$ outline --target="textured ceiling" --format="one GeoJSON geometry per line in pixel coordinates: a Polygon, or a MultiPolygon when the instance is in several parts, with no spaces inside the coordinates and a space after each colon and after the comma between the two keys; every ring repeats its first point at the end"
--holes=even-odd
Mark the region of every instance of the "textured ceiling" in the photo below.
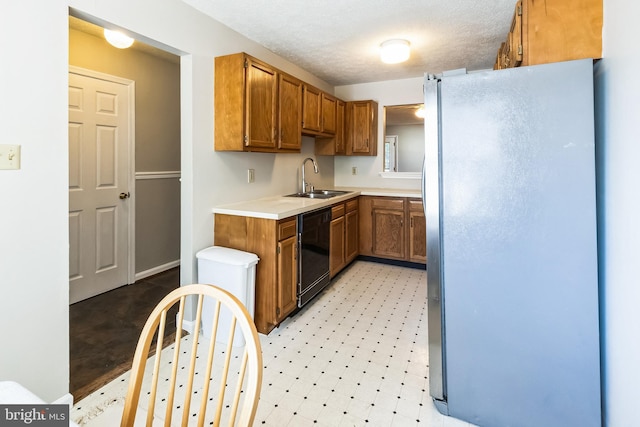
{"type": "Polygon", "coordinates": [[[333,85],[342,85],[416,77],[420,77],[425,73],[439,73],[445,70],[464,68],[471,70],[492,68],[498,48],[508,32],[516,0],[229,0],[182,0],[190,5],[333,85]],[[379,43],[391,38],[405,38],[411,42],[412,50],[410,59],[406,63],[390,65],[379,62],[379,43]]]}

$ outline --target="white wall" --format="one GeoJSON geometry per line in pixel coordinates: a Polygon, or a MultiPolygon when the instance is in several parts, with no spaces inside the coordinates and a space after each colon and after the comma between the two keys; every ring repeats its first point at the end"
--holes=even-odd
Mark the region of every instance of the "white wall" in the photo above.
{"type": "Polygon", "coordinates": [[[638,135],[638,119],[640,115],[640,84],[637,74],[640,63],[637,44],[640,34],[637,24],[640,14],[640,3],[620,0],[605,0],[603,41],[604,59],[596,67],[596,89],[598,153],[600,275],[602,322],[605,411],[606,425],[612,427],[637,425],[640,421],[640,406],[638,402],[638,388],[640,381],[640,274],[638,267],[640,252],[640,146],[638,135]]]}
{"type": "Polygon", "coordinates": [[[420,189],[420,179],[394,179],[382,178],[379,174],[383,169],[383,154],[384,132],[383,120],[384,114],[384,107],[388,105],[398,105],[424,103],[423,86],[423,77],[335,87],[335,96],[346,101],[371,99],[378,102],[378,157],[346,156],[335,156],[335,186],[382,188],[397,188],[420,189]],[[358,175],[352,175],[352,166],[358,167],[358,175]]]}
{"type": "MultiPolygon", "coordinates": [[[[48,401],[68,392],[69,367],[68,318],[68,136],[67,131],[68,7],[132,31],[151,44],[159,43],[183,54],[181,61],[182,156],[181,281],[186,284],[195,280],[195,253],[213,242],[213,215],[210,209],[217,204],[291,192],[297,189],[299,167],[304,157],[313,153],[313,140],[305,137],[302,154],[286,155],[242,153],[218,153],[213,151],[213,60],[215,56],[245,51],[301,79],[330,92],[332,88],[324,82],[200,13],[180,0],[38,0],[14,0],[0,5],[0,47],[4,55],[0,71],[0,143],[22,144],[22,170],[0,172],[1,205],[0,222],[5,225],[0,238],[0,299],[3,303],[0,318],[3,340],[0,349],[0,380],[18,380],[48,401]],[[256,170],[256,184],[246,184],[246,171],[249,167],[256,170]],[[30,22],[27,32],[23,22],[30,22]]],[[[311,174],[310,179],[314,184],[328,186],[333,184],[333,160],[320,159],[321,176],[311,174]]]]}
{"type": "Polygon", "coordinates": [[[21,170],[0,172],[0,299],[3,307],[0,311],[0,380],[17,380],[44,398],[52,400],[68,392],[69,365],[68,314],[68,215],[67,94],[67,10],[62,0],[39,1],[36,9],[33,1],[3,2],[0,8],[0,50],[3,56],[0,72],[0,144],[20,144],[22,156],[21,170]],[[28,18],[29,31],[23,26],[28,18]]]}

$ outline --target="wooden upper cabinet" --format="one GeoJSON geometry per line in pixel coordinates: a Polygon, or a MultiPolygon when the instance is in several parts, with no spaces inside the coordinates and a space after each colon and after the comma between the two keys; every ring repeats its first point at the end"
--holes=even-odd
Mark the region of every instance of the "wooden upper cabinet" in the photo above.
{"type": "Polygon", "coordinates": [[[321,106],[322,104],[322,125],[321,132],[331,134],[335,134],[337,125],[336,118],[336,107],[337,99],[329,94],[323,92],[322,95],[321,106]]]}
{"type": "Polygon", "coordinates": [[[337,100],[336,107],[336,122],[335,145],[335,154],[346,154],[346,142],[345,133],[346,129],[345,118],[345,111],[346,103],[341,100],[337,100]]]}
{"type": "Polygon", "coordinates": [[[322,124],[321,122],[322,104],[322,92],[318,89],[312,86],[305,84],[303,90],[303,113],[302,129],[307,131],[320,132],[322,124]]]}
{"type": "Polygon", "coordinates": [[[277,139],[279,149],[300,151],[301,147],[302,129],[301,119],[302,113],[302,89],[303,83],[299,80],[282,72],[279,76],[278,120],[279,124],[277,139]]]}
{"type": "Polygon", "coordinates": [[[300,123],[302,88],[302,82],[244,53],[240,53],[215,58],[214,123],[215,151],[226,151],[299,152],[301,137],[300,123]]]}
{"type": "Polygon", "coordinates": [[[346,141],[345,134],[346,130],[345,121],[345,111],[346,103],[340,99],[336,99],[336,117],[335,134],[332,136],[317,136],[315,144],[315,155],[346,155],[346,141]]]}
{"type": "Polygon", "coordinates": [[[377,156],[378,112],[378,104],[374,101],[368,101],[352,101],[346,103],[346,112],[347,122],[346,126],[347,132],[346,151],[347,155],[364,155],[377,156]]]}
{"type": "Polygon", "coordinates": [[[324,137],[327,136],[332,136],[336,133],[337,123],[336,111],[337,105],[337,98],[310,85],[304,84],[303,93],[303,109],[302,132],[308,135],[324,137]]]}
{"type": "Polygon", "coordinates": [[[602,37],[603,5],[601,0],[522,0],[517,2],[510,31],[504,46],[499,49],[494,68],[498,69],[511,67],[541,64],[587,58],[602,58],[602,37]]]}
{"type": "Polygon", "coordinates": [[[510,29],[505,46],[504,56],[505,54],[506,67],[516,67],[522,65],[524,47],[523,49],[522,26],[522,19],[523,11],[522,2],[521,0],[516,3],[516,7],[514,13],[510,29]]]}
{"type": "Polygon", "coordinates": [[[275,70],[262,62],[252,59],[247,59],[246,100],[247,112],[245,117],[246,123],[246,137],[245,146],[252,148],[257,148],[276,149],[276,144],[275,138],[277,114],[276,113],[276,107],[278,80],[275,70]]]}

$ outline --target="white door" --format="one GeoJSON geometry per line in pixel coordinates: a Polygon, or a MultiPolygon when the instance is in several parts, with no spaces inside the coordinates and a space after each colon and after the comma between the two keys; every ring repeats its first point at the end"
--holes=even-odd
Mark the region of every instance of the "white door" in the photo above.
{"type": "Polygon", "coordinates": [[[132,282],[133,263],[131,257],[133,253],[131,222],[133,207],[132,152],[131,154],[133,122],[132,118],[133,82],[79,69],[72,68],[69,74],[69,220],[70,304],[132,282]]]}

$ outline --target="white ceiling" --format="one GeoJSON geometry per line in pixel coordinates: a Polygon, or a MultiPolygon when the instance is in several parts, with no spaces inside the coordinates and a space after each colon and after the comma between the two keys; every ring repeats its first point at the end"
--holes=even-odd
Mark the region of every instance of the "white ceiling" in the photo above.
{"type": "Polygon", "coordinates": [[[434,73],[460,68],[471,70],[492,68],[498,48],[508,33],[516,0],[230,0],[182,0],[334,86],[423,76],[425,72],[434,73]],[[378,48],[380,43],[391,38],[403,38],[410,41],[412,48],[411,58],[405,63],[391,65],[380,63],[378,48]]]}

